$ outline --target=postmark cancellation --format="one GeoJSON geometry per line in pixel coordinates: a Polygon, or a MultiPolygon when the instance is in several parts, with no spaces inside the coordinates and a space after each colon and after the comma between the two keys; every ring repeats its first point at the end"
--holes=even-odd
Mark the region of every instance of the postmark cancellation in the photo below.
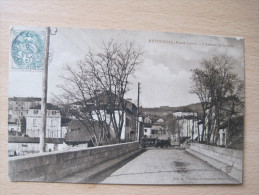
{"type": "Polygon", "coordinates": [[[46,36],[46,31],[43,29],[38,30],[32,29],[21,29],[11,28],[11,45],[10,66],[10,70],[13,71],[17,70],[28,71],[43,71],[44,69],[44,60],[46,36]]]}

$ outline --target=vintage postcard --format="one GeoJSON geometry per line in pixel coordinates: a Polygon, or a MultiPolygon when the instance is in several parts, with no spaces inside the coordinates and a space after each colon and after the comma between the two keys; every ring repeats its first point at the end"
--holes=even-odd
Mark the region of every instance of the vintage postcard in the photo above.
{"type": "Polygon", "coordinates": [[[242,174],[244,123],[244,38],[169,33],[163,32],[63,28],[49,27],[30,27],[12,26],[10,30],[9,94],[8,111],[8,135],[9,177],[11,181],[26,181],[115,184],[150,184],[154,185],[187,184],[242,184],[242,174]]]}

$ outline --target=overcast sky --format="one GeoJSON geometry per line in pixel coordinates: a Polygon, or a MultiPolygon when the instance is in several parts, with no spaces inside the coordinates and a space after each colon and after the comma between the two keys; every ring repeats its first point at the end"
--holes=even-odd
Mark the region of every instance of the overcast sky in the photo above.
{"type": "MultiPolygon", "coordinates": [[[[62,83],[60,76],[65,73],[63,69],[65,65],[75,65],[77,61],[84,57],[89,48],[96,51],[102,45],[103,41],[106,42],[112,39],[117,42],[133,41],[135,45],[143,48],[143,64],[139,67],[135,73],[135,77],[131,79],[132,85],[126,97],[131,98],[136,102],[137,96],[137,82],[141,82],[141,89],[140,102],[142,106],[147,107],[172,106],[180,106],[199,102],[199,99],[194,95],[189,93],[190,87],[190,80],[191,74],[190,70],[199,67],[200,61],[204,58],[209,58],[215,55],[225,54],[234,58],[236,62],[233,71],[239,75],[241,79],[244,79],[244,68],[243,39],[237,38],[229,38],[200,35],[192,35],[169,33],[142,31],[95,30],[91,29],[80,29],[58,28],[56,35],[51,35],[50,42],[50,46],[51,58],[49,63],[48,96],[48,102],[53,96],[51,95],[60,93],[55,85],[62,83]],[[164,40],[168,43],[152,42],[149,40],[164,40]],[[219,44],[227,45],[232,47],[227,47],[219,46],[219,44]],[[178,44],[181,42],[185,42],[185,44],[178,44]]],[[[9,78],[9,97],[15,96],[20,97],[41,97],[42,72],[28,72],[10,71],[9,78]]],[[[56,28],[51,28],[53,32],[56,28]]]]}

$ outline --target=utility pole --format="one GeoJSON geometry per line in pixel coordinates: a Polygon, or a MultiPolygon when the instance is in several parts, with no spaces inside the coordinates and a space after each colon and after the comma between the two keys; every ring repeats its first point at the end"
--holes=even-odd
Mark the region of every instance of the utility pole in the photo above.
{"type": "Polygon", "coordinates": [[[42,116],[41,121],[40,142],[39,149],[40,153],[46,152],[45,151],[45,140],[46,128],[47,110],[47,96],[48,78],[48,68],[49,50],[50,32],[50,27],[47,27],[46,29],[47,35],[45,44],[44,61],[44,69],[42,79],[42,91],[41,108],[41,112],[42,116]]]}
{"type": "Polygon", "coordinates": [[[138,81],[138,94],[137,109],[137,121],[138,135],[138,140],[140,143],[140,129],[139,114],[139,102],[140,88],[140,84],[138,81]]]}

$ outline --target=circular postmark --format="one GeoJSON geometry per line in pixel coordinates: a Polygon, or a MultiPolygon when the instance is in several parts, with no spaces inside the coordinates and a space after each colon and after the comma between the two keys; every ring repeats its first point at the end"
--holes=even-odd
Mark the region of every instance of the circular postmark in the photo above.
{"type": "Polygon", "coordinates": [[[37,33],[33,31],[21,31],[15,38],[12,42],[11,50],[11,54],[14,62],[17,66],[18,69],[24,69],[41,70],[43,69],[44,49],[44,43],[41,36],[37,33]]]}

